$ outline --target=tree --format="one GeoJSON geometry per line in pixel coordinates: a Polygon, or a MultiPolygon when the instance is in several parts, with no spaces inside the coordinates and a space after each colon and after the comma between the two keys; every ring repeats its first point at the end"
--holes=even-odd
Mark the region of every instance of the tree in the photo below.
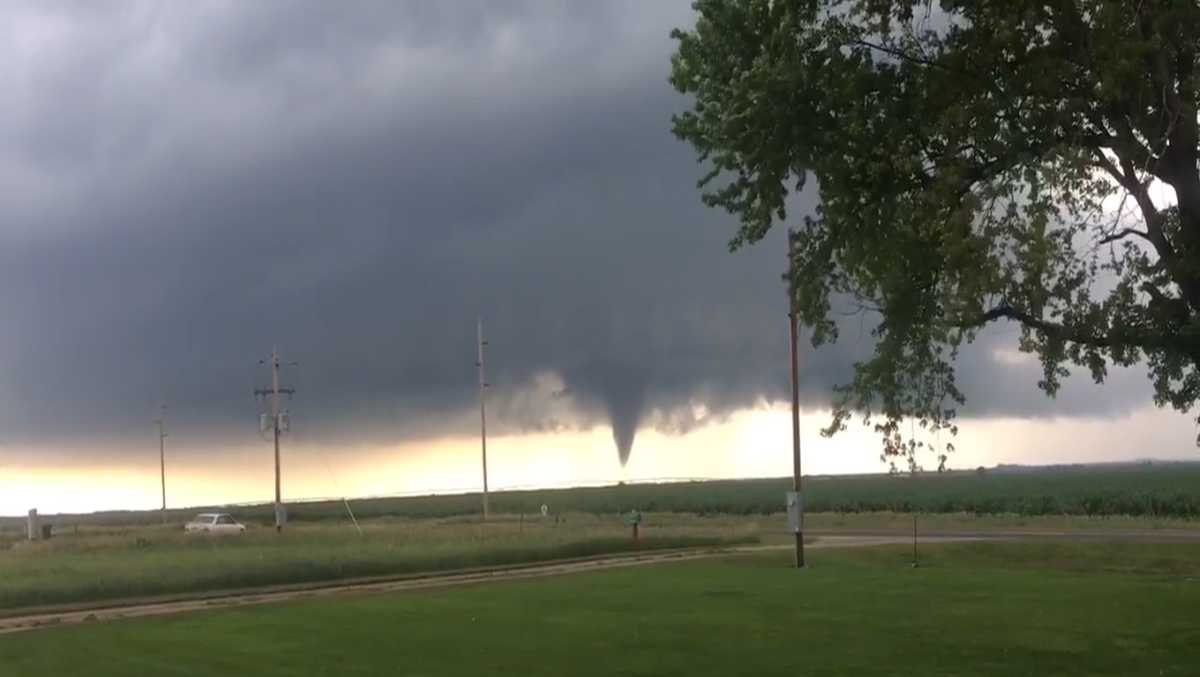
{"type": "Polygon", "coordinates": [[[954,363],[960,347],[996,321],[1020,324],[1019,349],[1038,355],[1045,375],[1037,385],[1053,397],[1070,365],[1084,366],[1101,383],[1109,365],[1148,364],[1156,404],[1187,412],[1200,398],[1200,178],[1198,167],[1200,8],[1194,0],[899,1],[895,0],[696,0],[696,26],[671,33],[679,43],[672,59],[671,84],[692,98],[691,109],[672,118],[673,132],[695,148],[706,172],[700,181],[705,204],[727,210],[741,220],[731,249],[756,242],[774,225],[788,220],[788,197],[814,178],[821,203],[814,213],[789,224],[789,290],[795,313],[811,330],[814,347],[837,339],[836,316],[842,305],[877,315],[874,353],[837,392],[829,435],[841,429],[857,410],[883,434],[885,456],[913,454],[916,442],[900,437],[905,417],[928,429],[955,432],[954,415],[965,399],[956,385],[954,363]]]}

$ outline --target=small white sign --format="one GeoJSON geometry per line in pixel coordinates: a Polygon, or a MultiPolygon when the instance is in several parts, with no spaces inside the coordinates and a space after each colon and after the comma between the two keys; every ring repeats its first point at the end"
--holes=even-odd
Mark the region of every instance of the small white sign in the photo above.
{"type": "Polygon", "coordinates": [[[788,523],[789,530],[794,533],[801,533],[802,529],[803,515],[803,509],[802,494],[799,492],[791,491],[786,493],[786,500],[788,523]]]}

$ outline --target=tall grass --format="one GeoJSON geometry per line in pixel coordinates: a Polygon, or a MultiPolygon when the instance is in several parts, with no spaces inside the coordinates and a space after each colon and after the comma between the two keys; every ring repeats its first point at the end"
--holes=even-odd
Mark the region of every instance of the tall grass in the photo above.
{"type": "Polygon", "coordinates": [[[0,555],[0,608],[242,588],[278,584],[338,580],[348,578],[523,563],[631,551],[755,542],[756,525],[684,520],[671,525],[649,523],[642,539],[635,544],[619,520],[602,520],[588,515],[570,515],[567,522],[497,519],[484,524],[459,520],[381,520],[364,525],[363,536],[342,525],[313,525],[293,527],[280,535],[267,528],[254,528],[241,536],[214,537],[183,534],[165,527],[92,528],[49,541],[22,545],[0,555]]]}

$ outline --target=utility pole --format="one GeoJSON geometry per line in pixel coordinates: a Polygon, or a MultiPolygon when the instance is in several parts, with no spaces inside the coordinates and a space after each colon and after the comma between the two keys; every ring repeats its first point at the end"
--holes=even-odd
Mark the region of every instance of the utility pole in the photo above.
{"type": "Polygon", "coordinates": [[[160,417],[154,422],[157,424],[160,447],[160,471],[161,493],[161,517],[164,525],[167,521],[166,509],[165,472],[165,440],[167,436],[165,429],[165,404],[161,408],[160,417]]]}
{"type": "Polygon", "coordinates": [[[793,494],[789,498],[789,516],[795,536],[795,566],[802,569],[805,565],[803,535],[803,514],[799,412],[798,324],[798,319],[793,307],[789,314],[791,394],[792,398],[793,486],[793,494]]]}
{"type": "Polygon", "coordinates": [[[483,485],[482,502],[483,518],[486,522],[489,515],[488,492],[487,453],[486,415],[485,402],[485,390],[488,386],[486,381],[485,364],[485,352],[484,347],[488,343],[484,340],[482,319],[479,317],[477,327],[477,357],[479,400],[480,410],[481,436],[482,470],[483,485]]]}
{"type": "Polygon", "coordinates": [[[279,384],[280,360],[278,350],[273,348],[270,360],[272,372],[272,383],[270,389],[258,389],[254,391],[256,396],[270,397],[271,405],[271,426],[273,431],[275,496],[274,502],[275,518],[275,525],[277,533],[282,531],[284,521],[281,494],[280,449],[281,418],[279,402],[279,394],[285,394],[291,397],[295,392],[293,388],[281,388],[279,384]]]}

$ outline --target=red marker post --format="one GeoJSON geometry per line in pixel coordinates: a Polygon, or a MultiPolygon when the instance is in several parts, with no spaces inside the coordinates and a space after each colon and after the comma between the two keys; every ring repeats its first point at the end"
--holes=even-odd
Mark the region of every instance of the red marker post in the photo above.
{"type": "Polygon", "coordinates": [[[632,539],[635,544],[639,542],[639,527],[642,517],[640,513],[636,510],[633,510],[624,517],[625,522],[632,527],[632,539]]]}

